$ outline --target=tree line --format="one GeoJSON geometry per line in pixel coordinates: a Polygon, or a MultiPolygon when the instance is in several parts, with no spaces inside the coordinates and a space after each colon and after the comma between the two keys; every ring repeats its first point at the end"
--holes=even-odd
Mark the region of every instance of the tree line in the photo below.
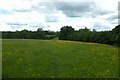
{"type": "Polygon", "coordinates": [[[59,35],[59,39],[62,40],[66,40],[77,41],[88,42],[99,43],[104,44],[115,45],[120,46],[120,25],[117,26],[113,29],[109,31],[96,31],[94,28],[91,32],[90,29],[86,28],[86,27],[83,29],[76,30],[73,28],[71,27],[73,26],[65,26],[61,28],[59,35]]]}
{"type": "Polygon", "coordinates": [[[41,28],[38,28],[37,31],[29,31],[25,29],[26,30],[11,32],[13,31],[3,31],[2,34],[2,38],[5,39],[39,39],[46,40],[47,39],[48,40],[56,37],[57,36],[57,32],[51,31],[45,31],[41,28]]]}
{"type": "Polygon", "coordinates": [[[3,31],[2,33],[2,37],[3,39],[7,38],[8,40],[8,38],[13,39],[38,39],[47,40],[52,39],[56,37],[58,37],[59,40],[65,40],[78,41],[87,42],[100,43],[105,44],[116,45],[120,46],[120,25],[117,26],[113,29],[109,31],[96,31],[94,28],[92,31],[89,29],[85,27],[84,29],[75,30],[75,29],[71,27],[73,26],[63,26],[60,30],[59,32],[49,31],[45,31],[41,28],[38,28],[37,31],[30,31],[26,30],[11,32],[13,31],[3,31]]]}

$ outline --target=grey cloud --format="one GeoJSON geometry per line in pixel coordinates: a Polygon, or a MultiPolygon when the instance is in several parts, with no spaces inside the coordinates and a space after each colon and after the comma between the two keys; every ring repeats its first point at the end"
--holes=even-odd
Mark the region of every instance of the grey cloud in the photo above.
{"type": "Polygon", "coordinates": [[[108,16],[107,20],[111,20],[118,19],[118,15],[113,15],[109,17],[108,16]]]}
{"type": "Polygon", "coordinates": [[[113,11],[107,10],[100,7],[98,7],[98,4],[97,6],[95,2],[54,2],[54,4],[56,8],[56,10],[59,10],[63,12],[67,17],[86,17],[90,16],[94,18],[98,16],[99,15],[106,15],[112,13],[113,13],[113,11]]]}
{"type": "Polygon", "coordinates": [[[100,16],[107,15],[113,13],[113,11],[106,10],[102,9],[96,7],[96,9],[94,9],[90,12],[90,16],[93,18],[97,18],[95,17],[100,16]]]}
{"type": "Polygon", "coordinates": [[[119,19],[118,15],[113,15],[109,17],[105,20],[108,20],[110,22],[108,23],[114,24],[118,24],[118,19],[119,19]]]}
{"type": "Polygon", "coordinates": [[[84,15],[84,13],[87,13],[91,11],[94,7],[94,3],[92,2],[54,2],[54,4],[57,10],[61,10],[66,16],[71,17],[80,17],[84,15]]]}
{"type": "Polygon", "coordinates": [[[58,9],[66,11],[65,10],[75,11],[79,11],[83,12],[90,11],[91,7],[91,3],[85,2],[57,2],[59,3],[55,3],[55,5],[57,8],[58,9]]]}
{"type": "Polygon", "coordinates": [[[97,8],[97,5],[96,8],[94,8],[92,12],[91,12],[93,17],[96,16],[101,15],[105,15],[109,14],[114,13],[114,11],[106,10],[102,8],[97,8]]]}
{"type": "Polygon", "coordinates": [[[118,3],[118,9],[120,12],[120,0],[118,3]]]}
{"type": "Polygon", "coordinates": [[[45,17],[47,23],[48,22],[58,22],[58,17],[56,16],[50,16],[48,15],[45,17]]]}
{"type": "Polygon", "coordinates": [[[110,28],[110,27],[101,23],[96,22],[96,24],[95,22],[92,28],[93,29],[95,29],[99,31],[104,30],[109,30],[110,28]]]}
{"type": "Polygon", "coordinates": [[[16,27],[16,29],[19,28],[26,26],[37,28],[40,28],[38,27],[43,28],[45,27],[41,24],[43,23],[38,22],[28,23],[22,23],[16,22],[12,22],[10,23],[5,23],[10,26],[12,26],[10,27],[15,29],[16,27]]]}
{"type": "Polygon", "coordinates": [[[100,15],[104,15],[109,13],[109,11],[100,10],[102,11],[98,10],[100,11],[95,11],[96,14],[100,15]]]}
{"type": "MultiPolygon", "coordinates": [[[[99,6],[99,8],[97,7],[95,2],[39,2],[35,4],[32,4],[30,9],[24,9],[26,8],[22,9],[13,9],[14,11],[19,12],[27,12],[36,11],[40,13],[47,13],[48,15],[54,13],[56,13],[56,11],[61,11],[68,17],[86,17],[90,16],[94,18],[98,16],[99,15],[105,15],[113,12],[110,12],[112,11],[101,9],[99,6]]],[[[55,22],[51,20],[49,21],[48,19],[48,22],[55,22]]]]}
{"type": "Polygon", "coordinates": [[[54,13],[55,8],[53,4],[50,2],[40,2],[35,5],[32,5],[31,8],[33,11],[37,11],[41,13],[48,13],[46,14],[54,13]]]}
{"type": "Polygon", "coordinates": [[[29,9],[13,9],[13,11],[18,12],[31,12],[33,10],[29,9]]]}
{"type": "Polygon", "coordinates": [[[15,23],[5,23],[8,25],[12,28],[15,29],[21,28],[23,26],[27,26],[27,24],[14,22],[15,23]]]}
{"type": "MultiPolygon", "coordinates": [[[[111,13],[111,11],[102,9],[97,7],[95,2],[39,2],[36,4],[31,5],[31,8],[29,9],[14,9],[14,11],[21,12],[27,12],[36,11],[40,13],[49,14],[47,15],[55,13],[58,11],[62,11],[63,13],[64,14],[68,17],[86,17],[90,16],[94,18],[98,16],[99,15],[105,15],[111,13]]],[[[49,20],[48,21],[49,23],[49,20]]]]}
{"type": "Polygon", "coordinates": [[[13,22],[15,23],[5,23],[8,25],[18,25],[22,26],[23,25],[28,25],[24,23],[13,22]]]}
{"type": "Polygon", "coordinates": [[[55,8],[51,2],[39,2],[35,4],[31,4],[29,8],[24,7],[26,8],[17,8],[19,9],[15,8],[13,10],[13,11],[20,12],[29,12],[36,11],[42,13],[53,13],[55,8]]]}
{"type": "Polygon", "coordinates": [[[43,24],[39,22],[35,22],[37,23],[32,23],[28,24],[29,27],[40,28],[38,27],[43,28],[44,28],[43,24]]]}
{"type": "Polygon", "coordinates": [[[118,20],[117,22],[115,21],[109,22],[112,24],[118,24],[118,20]]]}

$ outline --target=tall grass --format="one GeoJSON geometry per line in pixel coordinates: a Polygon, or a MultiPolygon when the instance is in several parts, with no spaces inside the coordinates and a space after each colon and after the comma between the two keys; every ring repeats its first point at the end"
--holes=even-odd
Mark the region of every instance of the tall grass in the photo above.
{"type": "Polygon", "coordinates": [[[10,39],[12,40],[3,40],[3,45],[2,43],[3,51],[2,49],[3,65],[3,77],[6,78],[114,78],[118,77],[118,48],[116,47],[102,44],[90,43],[76,42],[70,41],[50,40],[14,40],[10,39]]]}
{"type": "Polygon", "coordinates": [[[2,77],[2,44],[1,33],[0,34],[0,80],[2,77]]]}

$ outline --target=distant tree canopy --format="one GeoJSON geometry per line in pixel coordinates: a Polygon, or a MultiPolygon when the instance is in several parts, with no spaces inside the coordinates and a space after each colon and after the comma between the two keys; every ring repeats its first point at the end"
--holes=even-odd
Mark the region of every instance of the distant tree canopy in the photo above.
{"type": "Polygon", "coordinates": [[[36,34],[36,38],[39,39],[45,39],[46,37],[46,35],[42,28],[38,28],[36,34]]]}
{"type": "Polygon", "coordinates": [[[105,44],[116,45],[120,46],[120,25],[116,26],[113,30],[109,31],[103,31],[97,32],[94,28],[93,31],[91,31],[87,28],[86,27],[83,29],[79,29],[78,31],[76,30],[75,32],[74,28],[73,28],[70,26],[66,26],[62,27],[60,32],[59,35],[59,39],[62,40],[67,40],[78,41],[89,42],[100,43],[105,44]]]}
{"type": "Polygon", "coordinates": [[[110,31],[99,31],[99,32],[94,29],[92,31],[86,27],[83,29],[76,30],[73,28],[71,27],[73,26],[63,26],[60,30],[59,32],[49,31],[45,31],[41,28],[38,28],[37,31],[31,31],[25,30],[12,32],[10,31],[3,31],[2,34],[2,38],[20,39],[43,39],[41,40],[49,39],[47,40],[57,37],[60,39],[58,40],[67,40],[76,41],[91,42],[98,43],[107,44],[120,46],[120,25],[119,25],[117,26],[113,29],[110,31]]]}
{"type": "Polygon", "coordinates": [[[56,32],[49,31],[45,31],[41,28],[38,28],[37,31],[31,31],[25,30],[12,32],[10,31],[3,31],[2,34],[2,38],[6,38],[17,39],[43,39],[41,40],[47,39],[51,39],[57,37],[56,32]]]}
{"type": "Polygon", "coordinates": [[[111,40],[116,44],[120,46],[120,25],[117,26],[112,30],[111,35],[111,40]]]}
{"type": "Polygon", "coordinates": [[[66,26],[62,27],[59,35],[59,39],[62,40],[68,40],[71,39],[69,38],[73,36],[72,35],[74,32],[74,28],[73,28],[70,26],[66,26]]]}

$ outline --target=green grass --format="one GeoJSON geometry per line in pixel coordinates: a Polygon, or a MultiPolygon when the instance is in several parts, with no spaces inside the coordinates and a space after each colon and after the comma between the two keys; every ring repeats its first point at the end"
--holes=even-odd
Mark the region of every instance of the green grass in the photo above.
{"type": "Polygon", "coordinates": [[[50,40],[14,40],[10,39],[8,40],[3,40],[2,48],[3,68],[2,67],[3,72],[2,73],[4,78],[114,78],[118,77],[118,61],[117,63],[118,55],[118,48],[113,46],[101,44],[91,43],[87,43],[70,41],[50,40]]]}
{"type": "Polygon", "coordinates": [[[2,77],[2,39],[0,37],[0,80],[2,77]]]}
{"type": "Polygon", "coordinates": [[[58,37],[54,37],[56,38],[54,38],[50,40],[58,40],[58,37]]]}

